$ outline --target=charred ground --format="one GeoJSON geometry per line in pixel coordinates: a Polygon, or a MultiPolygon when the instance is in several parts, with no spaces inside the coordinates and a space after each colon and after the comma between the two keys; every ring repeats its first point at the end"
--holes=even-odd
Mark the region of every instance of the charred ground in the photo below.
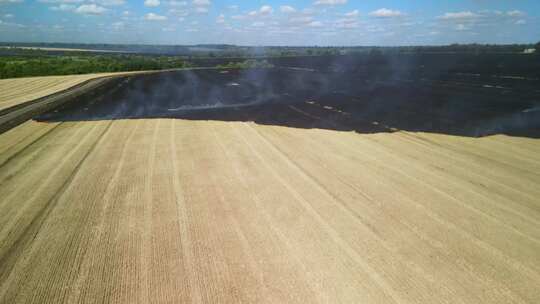
{"type": "Polygon", "coordinates": [[[355,131],[360,133],[389,132],[400,130],[429,132],[468,136],[483,136],[495,134],[534,137],[540,136],[540,82],[522,60],[511,67],[504,64],[488,69],[470,65],[463,58],[460,62],[447,55],[438,55],[448,59],[436,63],[434,59],[419,61],[406,57],[371,57],[370,61],[345,56],[330,58],[281,59],[273,69],[207,70],[172,72],[128,77],[118,82],[115,87],[98,98],[84,98],[68,104],[61,108],[37,117],[38,121],[75,121],[150,118],[178,118],[192,120],[253,121],[259,124],[295,127],[355,131]],[[525,76],[518,76],[520,69],[525,76]]]}

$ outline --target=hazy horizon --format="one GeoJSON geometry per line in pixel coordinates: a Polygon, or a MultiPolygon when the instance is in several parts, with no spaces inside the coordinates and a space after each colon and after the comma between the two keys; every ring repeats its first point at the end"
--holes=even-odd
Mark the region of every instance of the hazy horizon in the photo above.
{"type": "MultiPolygon", "coordinates": [[[[389,48],[412,47],[443,47],[456,44],[459,45],[472,45],[476,44],[481,45],[503,46],[508,45],[534,45],[540,41],[534,41],[518,43],[477,43],[473,42],[469,43],[458,43],[436,44],[420,44],[398,45],[307,45],[248,45],[220,43],[181,44],[153,43],[117,43],[113,42],[109,43],[103,43],[97,42],[93,43],[87,42],[76,42],[54,41],[49,42],[43,41],[0,41],[1,44],[20,44],[35,45],[42,44],[51,45],[55,44],[64,45],[86,45],[90,46],[99,45],[111,45],[120,46],[124,45],[141,46],[155,46],[184,47],[207,46],[217,46],[226,45],[235,47],[256,48],[317,48],[389,48]]],[[[45,49],[48,46],[44,46],[45,49]]]]}

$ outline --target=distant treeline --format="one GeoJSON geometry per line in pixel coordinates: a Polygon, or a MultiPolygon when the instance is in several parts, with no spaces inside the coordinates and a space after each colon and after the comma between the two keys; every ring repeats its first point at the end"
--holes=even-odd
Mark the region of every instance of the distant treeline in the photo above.
{"type": "MultiPolygon", "coordinates": [[[[312,68],[323,71],[347,71],[364,72],[368,74],[378,74],[385,73],[389,75],[414,74],[418,76],[425,74],[473,73],[534,78],[540,78],[540,45],[471,45],[453,45],[441,47],[420,46],[402,47],[351,47],[347,48],[315,47],[277,47],[261,48],[249,58],[247,54],[227,57],[221,56],[176,56],[149,54],[87,52],[54,50],[49,51],[21,48],[0,48],[0,78],[76,74],[146,70],[155,70],[194,67],[241,68],[263,68],[276,66],[312,68]],[[536,52],[530,51],[536,48],[536,52]]],[[[217,46],[206,45],[197,47],[199,51],[212,49],[217,46]]],[[[219,46],[223,50],[232,50],[235,46],[219,46]]],[[[54,45],[54,47],[67,47],[67,45],[54,45]]]]}
{"type": "MultiPolygon", "coordinates": [[[[62,54],[66,52],[59,49],[80,49],[130,53],[135,54],[182,56],[188,58],[245,57],[270,57],[340,55],[354,53],[367,53],[373,50],[377,50],[387,53],[483,53],[521,53],[526,49],[537,48],[540,53],[540,44],[513,44],[503,45],[481,44],[456,44],[437,46],[397,46],[393,47],[359,46],[346,47],[340,46],[308,46],[304,47],[292,46],[270,46],[260,47],[219,44],[189,45],[145,45],[123,44],[86,44],[64,43],[14,43],[0,42],[0,47],[52,48],[51,54],[62,54]]],[[[0,55],[10,49],[0,50],[0,55]]]]}
{"type": "Polygon", "coordinates": [[[90,55],[60,56],[42,56],[40,54],[36,56],[27,55],[11,56],[0,56],[0,78],[10,78],[34,76],[81,74],[105,72],[135,71],[144,70],[157,70],[177,68],[184,68],[193,66],[189,62],[175,57],[159,56],[123,55],[98,55],[94,54],[90,55]]]}
{"type": "Polygon", "coordinates": [[[266,60],[257,60],[249,59],[251,60],[247,60],[239,62],[229,62],[226,64],[220,64],[216,65],[216,68],[227,69],[238,69],[259,68],[272,68],[275,66],[266,60]]]}

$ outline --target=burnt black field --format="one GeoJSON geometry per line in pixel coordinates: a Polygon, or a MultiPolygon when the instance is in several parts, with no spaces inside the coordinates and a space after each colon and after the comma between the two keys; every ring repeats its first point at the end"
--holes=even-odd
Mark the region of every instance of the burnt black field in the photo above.
{"type": "Polygon", "coordinates": [[[418,131],[477,137],[498,134],[533,137],[540,137],[540,81],[537,77],[538,71],[533,63],[526,64],[532,58],[538,61],[536,56],[514,58],[504,57],[498,62],[494,56],[476,64],[473,59],[454,58],[446,54],[437,59],[418,61],[406,56],[382,57],[367,59],[344,56],[283,59],[274,61],[276,68],[237,70],[200,70],[163,73],[128,77],[117,81],[108,89],[97,96],[76,100],[36,118],[41,121],[81,121],[152,118],[171,118],[195,120],[252,121],[259,124],[277,125],[299,128],[319,128],[362,133],[406,131],[418,131]]]}

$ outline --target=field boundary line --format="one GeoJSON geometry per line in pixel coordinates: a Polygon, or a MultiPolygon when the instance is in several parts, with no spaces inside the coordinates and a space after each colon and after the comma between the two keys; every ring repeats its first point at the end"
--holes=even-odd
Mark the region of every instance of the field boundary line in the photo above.
{"type": "MultiPolygon", "coordinates": [[[[524,234],[513,227],[508,225],[492,215],[486,213],[474,207],[466,206],[466,208],[471,209],[478,213],[480,213],[494,221],[500,222],[502,225],[507,226],[518,234],[530,239],[531,239],[535,242],[540,242],[540,240],[524,234]]],[[[539,222],[531,218],[518,212],[511,210],[500,204],[496,205],[509,212],[514,214],[515,216],[523,218],[530,222],[537,223],[539,222]]],[[[442,190],[438,189],[431,185],[423,181],[418,180],[421,184],[425,184],[432,188],[437,192],[447,197],[450,197],[452,200],[457,201],[462,205],[466,205],[458,199],[454,197],[442,190]]],[[[422,137],[418,137],[405,131],[400,130],[393,133],[401,133],[405,135],[404,138],[397,137],[403,141],[407,141],[407,135],[432,143],[430,140],[422,137]]],[[[317,117],[298,109],[292,109],[313,119],[323,120],[317,117]]],[[[466,189],[467,191],[475,193],[475,195],[482,197],[489,201],[490,201],[490,198],[481,193],[475,192],[469,189],[466,189]]],[[[469,155],[461,151],[456,151],[450,148],[450,150],[459,155],[469,155]]],[[[392,170],[395,170],[407,176],[411,176],[401,170],[389,168],[392,170]]],[[[385,151],[384,153],[390,156],[395,159],[395,156],[390,153],[385,151]]],[[[490,178],[485,178],[495,183],[500,184],[499,182],[490,178]]],[[[418,167],[420,168],[416,170],[427,172],[425,168],[418,167]]],[[[446,150],[446,148],[436,143],[433,143],[434,144],[446,150]]],[[[528,197],[530,196],[526,193],[520,193],[528,197]]],[[[442,154],[444,152],[437,151],[438,154],[442,154]]],[[[433,148],[429,147],[428,150],[434,150],[433,148]]],[[[342,124],[336,123],[334,125],[340,125],[342,124]]],[[[459,160],[460,164],[464,161],[459,160]]],[[[460,188],[464,187],[458,184],[460,188]]],[[[368,140],[373,141],[369,137],[368,140]]],[[[476,176],[480,176],[474,172],[476,176]]],[[[451,182],[455,185],[457,183],[451,182]]],[[[371,157],[373,160],[373,156],[368,156],[371,157]]],[[[376,145],[379,145],[376,141],[376,145]]],[[[418,145],[420,143],[415,143],[418,145]]],[[[427,174],[432,174],[431,172],[427,174]]]]}

